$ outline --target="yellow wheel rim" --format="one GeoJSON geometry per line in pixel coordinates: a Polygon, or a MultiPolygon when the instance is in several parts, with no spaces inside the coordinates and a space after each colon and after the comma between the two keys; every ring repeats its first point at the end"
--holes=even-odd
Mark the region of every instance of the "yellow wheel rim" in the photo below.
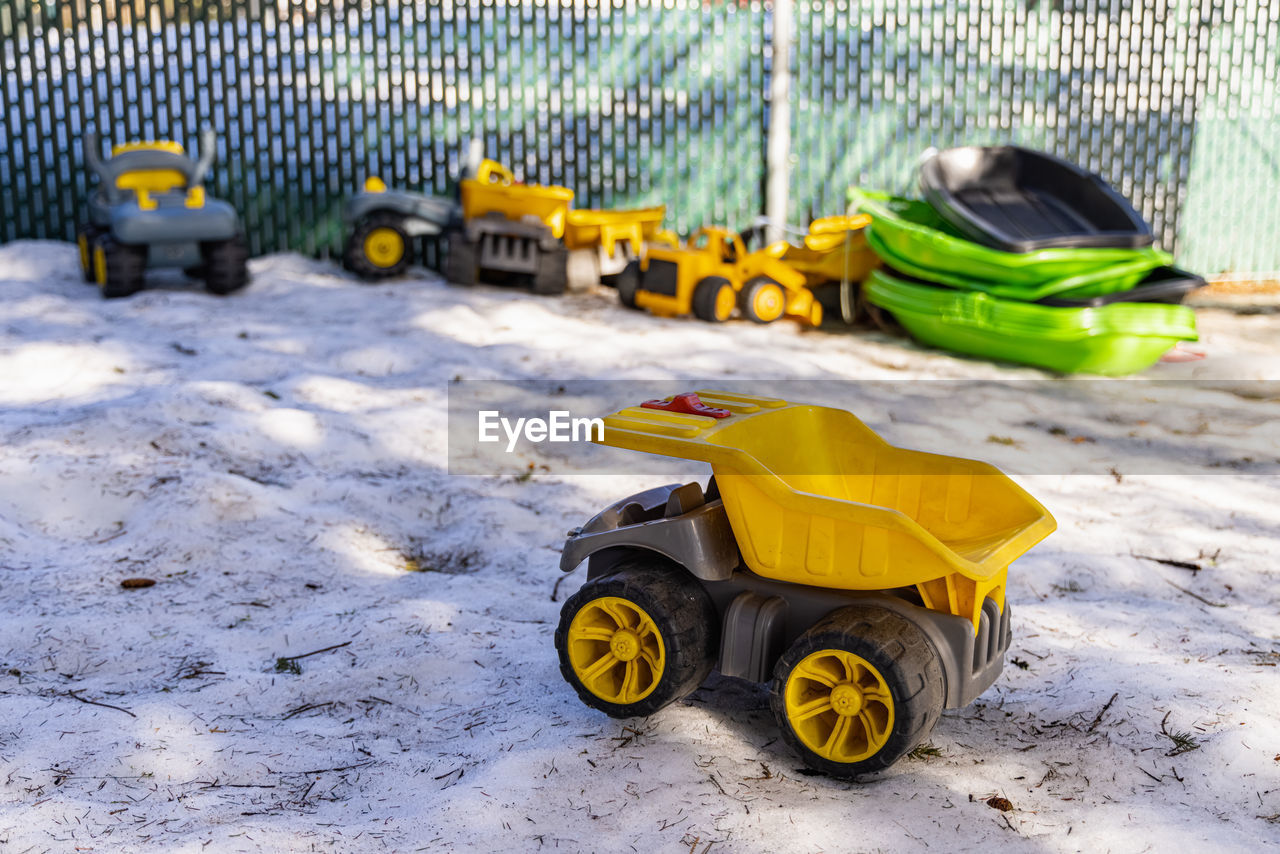
{"type": "Polygon", "coordinates": [[[785,690],[785,710],[788,722],[803,745],[822,758],[838,763],[852,763],[870,758],[882,749],[888,741],[894,725],[894,704],[886,681],[876,668],[860,656],[841,650],[828,649],[809,654],[788,675],[785,690]]]}
{"type": "Polygon", "coordinates": [[[365,256],[373,266],[385,269],[394,266],[403,259],[405,251],[405,244],[404,239],[400,233],[394,229],[386,227],[380,227],[372,230],[365,238],[363,248],[365,256]]]}
{"type": "Polygon", "coordinates": [[[763,322],[772,322],[781,316],[785,307],[784,297],[781,288],[775,285],[766,285],[756,288],[752,298],[752,306],[754,314],[763,322]]]}
{"type": "Polygon", "coordinates": [[[91,255],[87,235],[80,233],[77,238],[81,266],[83,271],[88,272],[91,270],[91,255]]]}
{"type": "Polygon", "coordinates": [[[642,700],[656,688],[664,672],[665,650],[661,636],[652,618],[641,608],[628,600],[618,597],[602,597],[584,604],[571,621],[567,638],[568,657],[575,676],[595,696],[610,703],[629,704],[642,700]]]}
{"type": "Polygon", "coordinates": [[[107,282],[107,267],[105,250],[100,246],[94,248],[93,253],[93,268],[95,281],[100,285],[105,285],[107,282]]]}
{"type": "Polygon", "coordinates": [[[731,285],[724,283],[717,292],[714,309],[716,319],[720,321],[728,320],[732,313],[736,303],[736,293],[731,285]]]}

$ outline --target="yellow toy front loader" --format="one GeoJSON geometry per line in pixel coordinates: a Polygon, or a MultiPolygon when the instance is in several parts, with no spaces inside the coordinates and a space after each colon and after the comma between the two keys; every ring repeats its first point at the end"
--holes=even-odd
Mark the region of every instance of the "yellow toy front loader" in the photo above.
{"type": "Polygon", "coordinates": [[[748,253],[742,236],[721,228],[705,227],[696,231],[684,245],[650,245],[643,257],[624,270],[617,282],[620,300],[629,307],[646,309],[661,316],[693,315],[710,323],[727,321],[736,311],[758,323],[770,323],[786,315],[816,327],[822,323],[822,308],[806,285],[806,276],[781,259],[789,247],[783,240],[748,253]]]}

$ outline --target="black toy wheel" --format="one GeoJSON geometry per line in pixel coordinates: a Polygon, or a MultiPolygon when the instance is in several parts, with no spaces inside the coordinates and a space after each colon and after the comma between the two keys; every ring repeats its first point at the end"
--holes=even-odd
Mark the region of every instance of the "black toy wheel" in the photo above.
{"type": "Polygon", "coordinates": [[[694,691],[714,667],[718,636],[714,606],[702,586],[681,568],[637,560],[612,575],[589,582],[565,602],[555,637],[561,672],[584,703],[611,716],[623,718],[648,715],[694,691]]]}
{"type": "Polygon", "coordinates": [[[599,282],[606,287],[616,287],[620,276],[627,266],[638,261],[637,254],[629,240],[615,244],[614,253],[610,259],[616,263],[620,256],[625,262],[623,269],[611,274],[600,273],[599,282]]]}
{"type": "Polygon", "coordinates": [[[857,778],[886,769],[920,743],[929,734],[943,709],[945,684],[942,667],[934,647],[916,625],[898,613],[874,606],[848,606],[828,615],[803,634],[776,664],[770,704],[786,741],[811,768],[840,778],[857,778]]]}
{"type": "Polygon", "coordinates": [[[697,318],[709,322],[723,322],[731,318],[736,300],[736,294],[730,280],[719,276],[707,276],[697,283],[692,296],[692,311],[697,318]]]}
{"type": "Polygon", "coordinates": [[[403,219],[400,215],[386,211],[377,211],[364,218],[358,223],[349,237],[344,250],[344,263],[347,268],[362,278],[374,280],[402,275],[412,260],[412,243],[405,230],[403,219]]]}
{"type": "Polygon", "coordinates": [[[243,288],[248,282],[247,262],[248,258],[248,247],[243,235],[238,234],[228,240],[202,243],[201,252],[203,259],[203,276],[206,289],[213,294],[226,295],[243,288]]]}
{"type": "Polygon", "coordinates": [[[545,249],[539,250],[536,271],[533,278],[531,289],[534,294],[545,295],[555,295],[564,293],[568,287],[568,250],[559,245],[549,250],[545,249]]]}
{"type": "Polygon", "coordinates": [[[869,320],[867,316],[861,292],[861,283],[854,281],[830,281],[812,288],[814,299],[822,305],[825,318],[830,318],[848,326],[863,324],[869,320]]]}
{"type": "Polygon", "coordinates": [[[453,284],[468,286],[476,284],[478,277],[476,246],[463,232],[453,231],[447,235],[447,256],[444,270],[446,279],[453,284]]]}
{"type": "Polygon", "coordinates": [[[781,317],[786,310],[786,294],[782,286],[774,279],[764,276],[759,276],[748,281],[742,289],[739,306],[744,316],[757,323],[763,324],[772,323],[781,317]]]}
{"type": "Polygon", "coordinates": [[[640,288],[641,276],[640,263],[637,259],[629,262],[621,272],[617,275],[615,284],[620,303],[625,307],[632,309],[639,309],[635,299],[640,288]]]}
{"type": "Polygon", "coordinates": [[[119,243],[108,234],[100,234],[94,244],[92,253],[94,277],[100,288],[104,298],[122,298],[135,294],[143,288],[147,257],[147,247],[119,243]]]}
{"type": "Polygon", "coordinates": [[[80,265],[84,281],[91,284],[97,282],[94,267],[94,249],[97,241],[104,232],[100,227],[85,224],[77,227],[76,238],[80,265]]]}

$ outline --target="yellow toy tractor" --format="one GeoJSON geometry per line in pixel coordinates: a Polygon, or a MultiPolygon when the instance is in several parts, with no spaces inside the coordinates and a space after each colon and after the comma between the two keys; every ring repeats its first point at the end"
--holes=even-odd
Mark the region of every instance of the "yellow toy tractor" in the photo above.
{"type": "Polygon", "coordinates": [[[806,275],[782,260],[789,247],[783,240],[749,252],[741,235],[721,228],[705,227],[696,231],[683,246],[650,244],[642,258],[630,264],[616,280],[621,302],[628,307],[642,308],[660,316],[693,315],[707,322],[726,322],[736,310],[756,323],[770,323],[786,315],[816,327],[822,323],[822,308],[806,285],[806,275]]]}

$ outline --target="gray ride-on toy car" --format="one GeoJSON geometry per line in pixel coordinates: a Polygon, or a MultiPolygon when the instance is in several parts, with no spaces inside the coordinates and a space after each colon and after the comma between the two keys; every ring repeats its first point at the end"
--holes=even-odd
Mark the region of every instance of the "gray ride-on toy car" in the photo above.
{"type": "Polygon", "coordinates": [[[372,281],[401,275],[413,260],[413,242],[415,238],[435,236],[463,228],[462,209],[459,202],[449,197],[389,189],[381,179],[372,176],[365,183],[363,190],[347,202],[343,212],[348,236],[343,255],[344,265],[361,278],[372,281]]]}
{"type": "Polygon", "coordinates": [[[199,157],[193,159],[174,141],[133,142],[114,146],[110,158],[102,159],[96,134],[86,136],[85,152],[88,168],[100,181],[90,198],[88,222],[76,230],[84,280],[98,284],[107,299],[130,296],[143,288],[146,268],[175,267],[203,280],[208,291],[226,295],[247,285],[248,251],[238,215],[229,203],[206,196],[203,182],[215,156],[215,135],[211,129],[201,133],[199,157]]]}

